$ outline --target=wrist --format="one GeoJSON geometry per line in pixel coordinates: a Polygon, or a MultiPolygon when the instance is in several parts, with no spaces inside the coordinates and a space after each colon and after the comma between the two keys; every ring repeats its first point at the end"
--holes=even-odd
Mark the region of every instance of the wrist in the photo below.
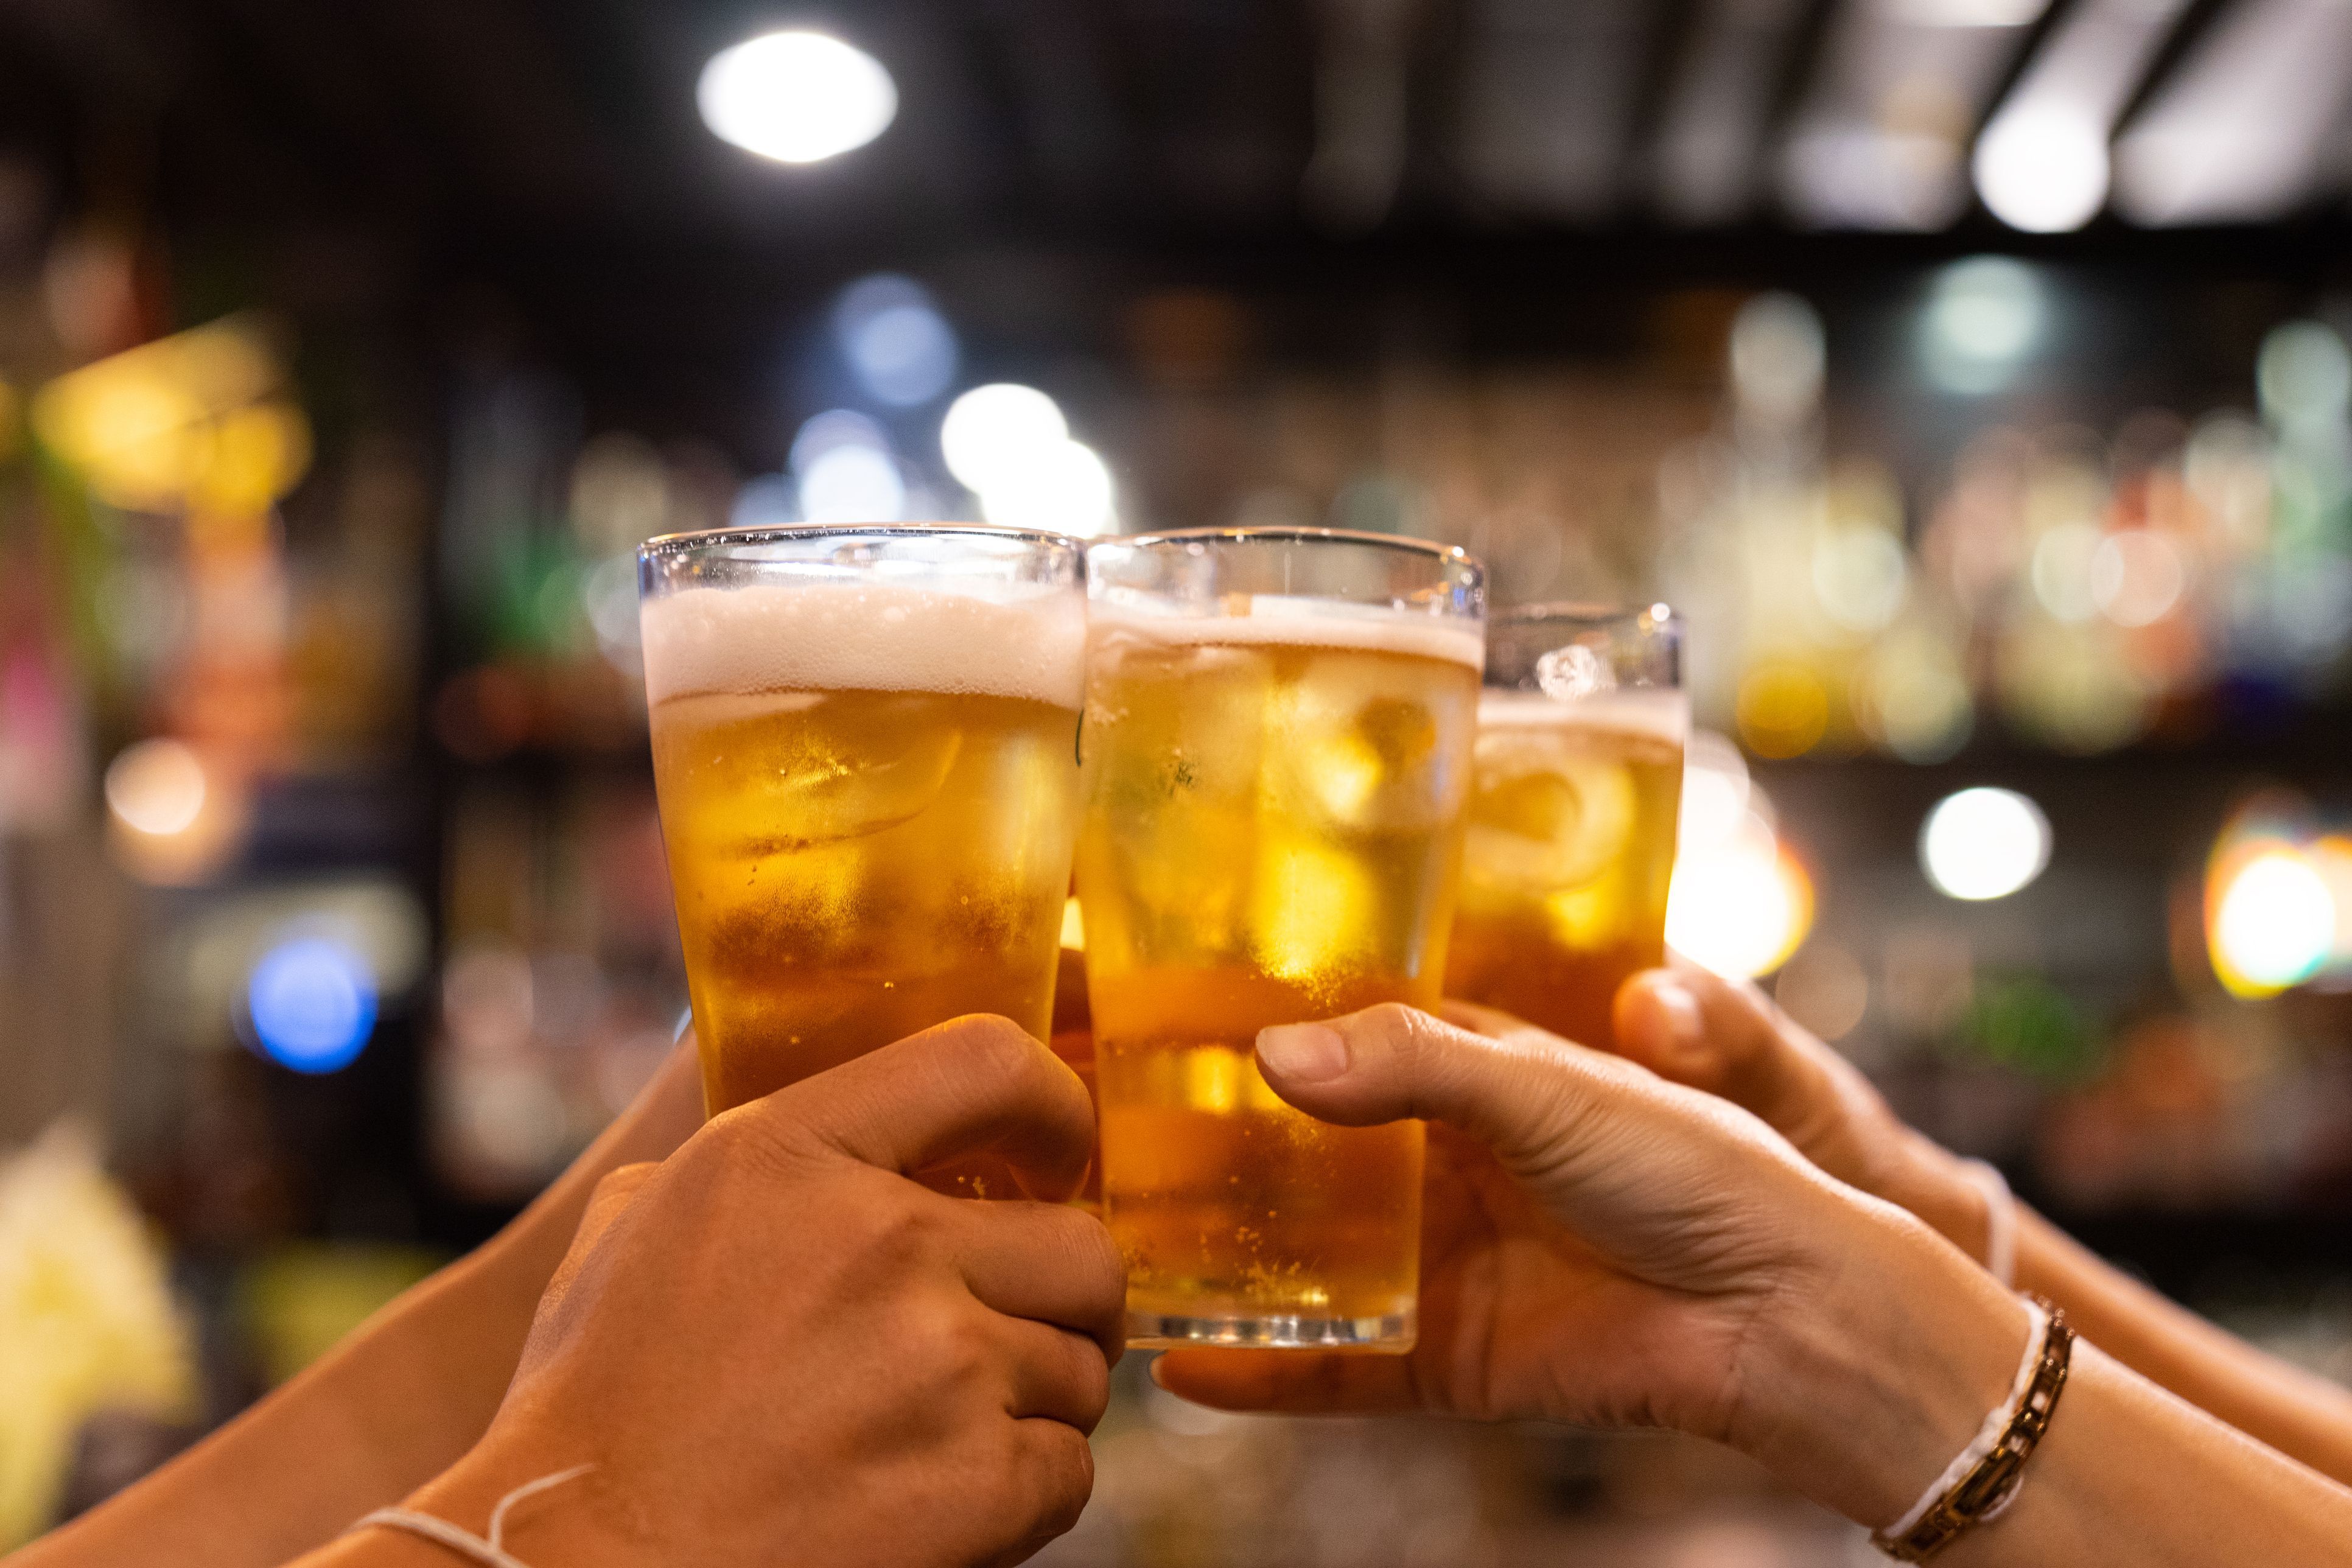
{"type": "Polygon", "coordinates": [[[2007,1398],[2032,1320],[2024,1305],[1910,1218],[1874,1205],[1849,1213],[1809,1288],[1784,1293],[1780,1304],[1751,1337],[1740,1367],[1741,1413],[1730,1440],[1797,1489],[1857,1522],[1876,1530],[1897,1519],[1977,1433],[1987,1415],[2007,1398]]]}
{"type": "MultiPolygon", "coordinates": [[[[608,1476],[594,1470],[517,1501],[503,1517],[502,1550],[534,1568],[614,1568],[646,1561],[645,1554],[634,1549],[627,1512],[608,1476]]],[[[530,1483],[592,1461],[594,1456],[535,1451],[531,1446],[503,1441],[495,1431],[457,1464],[411,1495],[401,1506],[441,1520],[487,1540],[492,1515],[502,1500],[530,1483]]],[[[455,1560],[437,1546],[445,1563],[455,1560]]]]}

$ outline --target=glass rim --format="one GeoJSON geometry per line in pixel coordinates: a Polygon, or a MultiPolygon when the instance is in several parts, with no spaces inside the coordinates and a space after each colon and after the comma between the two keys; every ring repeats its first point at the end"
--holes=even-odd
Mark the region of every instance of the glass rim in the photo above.
{"type": "Polygon", "coordinates": [[[1653,629],[1684,626],[1682,615],[1663,600],[1643,604],[1594,601],[1549,601],[1488,611],[1489,626],[1507,627],[1515,624],[1536,624],[1547,619],[1573,620],[1597,624],[1622,621],[1648,621],[1653,629]]]}
{"type": "Polygon", "coordinates": [[[1227,526],[1171,531],[1132,535],[1111,535],[1087,542],[1087,548],[1119,547],[1139,548],[1203,542],[1257,543],[1301,543],[1325,542],[1378,547],[1441,563],[1459,563],[1484,576],[1483,563],[1462,547],[1433,540],[1361,531],[1307,526],[1281,525],[1263,527],[1227,526]]]}
{"type": "Polygon", "coordinates": [[[950,537],[986,538],[1040,546],[1067,546],[1084,552],[1085,542],[1071,535],[1048,531],[1009,528],[980,523],[938,522],[914,523],[867,522],[857,523],[734,527],[681,531],[654,536],[640,543],[635,553],[641,562],[688,552],[696,549],[738,544],[754,545],[852,537],[950,537]]]}

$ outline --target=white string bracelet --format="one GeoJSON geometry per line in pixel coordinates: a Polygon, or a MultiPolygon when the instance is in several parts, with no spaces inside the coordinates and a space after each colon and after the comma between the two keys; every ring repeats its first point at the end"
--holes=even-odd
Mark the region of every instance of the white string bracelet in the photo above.
{"type": "Polygon", "coordinates": [[[1987,1234],[1984,1266],[2004,1288],[2014,1288],[2018,1226],[2016,1203],[2011,1189],[1999,1169],[1984,1160],[1971,1159],[1961,1162],[1961,1172],[1982,1196],[1986,1208],[1987,1234]]]}
{"type": "MultiPolygon", "coordinates": [[[[2013,1420],[2031,1386],[2041,1362],[2050,1321],[2042,1307],[2030,1299],[2019,1298],[2032,1319],[2021,1363],[2007,1398],[1988,1414],[1973,1439],[1930,1483],[1916,1503],[1899,1520],[1881,1532],[1887,1537],[1903,1538],[1995,1448],[2013,1420]]],[[[2011,1500],[2006,1496],[1982,1516],[1987,1519],[1996,1517],[2011,1500]]]]}
{"type": "Polygon", "coordinates": [[[425,1537],[488,1568],[530,1568],[503,1549],[503,1531],[508,1511],[520,1502],[584,1475],[595,1468],[593,1464],[583,1464],[519,1486],[499,1500],[489,1516],[487,1537],[477,1536],[439,1517],[404,1508],[386,1508],[374,1510],[355,1522],[345,1534],[375,1525],[402,1530],[425,1537]]]}

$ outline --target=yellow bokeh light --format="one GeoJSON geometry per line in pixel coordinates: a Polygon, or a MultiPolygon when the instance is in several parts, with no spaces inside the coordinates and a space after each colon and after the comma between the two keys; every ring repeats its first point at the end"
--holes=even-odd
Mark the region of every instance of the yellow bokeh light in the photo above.
{"type": "Polygon", "coordinates": [[[1674,872],[1666,920],[1666,939],[1672,947],[1708,969],[1729,977],[1746,979],[1770,973],[1795,952],[1811,929],[1814,900],[1811,880],[1801,863],[1780,844],[1762,819],[1750,816],[1744,828],[1715,845],[1684,853],[1674,872]]]}
{"type": "Polygon", "coordinates": [[[1770,759],[1799,756],[1817,746],[1826,732],[1830,715],[1828,689],[1820,677],[1805,666],[1783,660],[1759,663],[1740,680],[1735,714],[1741,741],[1756,754],[1770,759]]]}
{"type": "Polygon", "coordinates": [[[309,426],[299,409],[271,395],[284,376],[257,331],[247,323],[232,320],[169,337],[85,366],[48,383],[33,400],[33,426],[42,441],[110,504],[134,510],[164,510],[185,506],[248,512],[263,511],[299,479],[311,456],[309,426]]]}

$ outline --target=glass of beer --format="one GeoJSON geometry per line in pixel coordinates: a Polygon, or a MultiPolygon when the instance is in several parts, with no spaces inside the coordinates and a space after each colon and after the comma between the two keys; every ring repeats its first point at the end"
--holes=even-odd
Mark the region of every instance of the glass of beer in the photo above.
{"type": "MultiPolygon", "coordinates": [[[[1047,1038],[1076,822],[1076,742],[1085,658],[1086,608],[1080,546],[1059,535],[968,527],[896,526],[723,531],[656,539],[640,550],[641,625],[657,796],[698,1033],[708,1111],[715,1114],[959,1014],[996,1013],[1047,1038]]],[[[1009,1196],[1012,1183],[1002,1163],[981,1161],[930,1176],[950,1190],[1009,1196]]]]}
{"type": "Polygon", "coordinates": [[[1331,1016],[1389,1000],[1431,1007],[1439,998],[1458,866],[1482,658],[1483,571],[1460,551],[1416,542],[1315,530],[1235,530],[1104,542],[1089,546],[1090,647],[1081,750],[1084,800],[1077,859],[1100,1110],[1103,1212],[1128,1261],[1129,1342],[1405,1350],[1414,1335],[1423,1131],[1418,1121],[1345,1130],[1304,1117],[1270,1091],[1254,1064],[1261,1027],[1331,1016]]]}
{"type": "Polygon", "coordinates": [[[1611,1049],[1612,998],[1624,978],[1664,962],[1665,910],[1675,850],[1687,703],[1680,686],[1681,623],[1663,604],[1634,611],[1550,604],[1496,613],[1490,622],[1486,688],[1480,700],[1474,795],[1467,815],[1463,873],[1446,971],[1446,994],[1499,1008],[1580,1043],[1611,1049]]]}

